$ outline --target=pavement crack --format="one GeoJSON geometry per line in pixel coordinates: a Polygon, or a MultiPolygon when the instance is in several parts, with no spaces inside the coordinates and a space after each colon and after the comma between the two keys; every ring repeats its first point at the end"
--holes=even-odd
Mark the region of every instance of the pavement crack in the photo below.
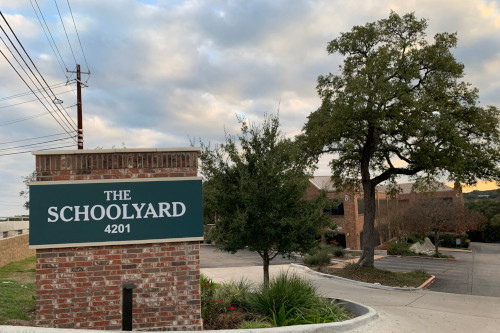
{"type": "Polygon", "coordinates": [[[413,300],[409,303],[404,306],[410,306],[415,302],[419,300],[426,295],[424,294],[423,294],[417,298],[413,300]]]}

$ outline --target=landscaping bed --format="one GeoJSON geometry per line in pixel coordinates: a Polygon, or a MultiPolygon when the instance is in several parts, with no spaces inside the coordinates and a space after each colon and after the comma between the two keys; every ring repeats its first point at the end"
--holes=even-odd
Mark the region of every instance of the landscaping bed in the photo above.
{"type": "Polygon", "coordinates": [[[325,323],[344,321],[353,318],[354,315],[341,306],[336,300],[326,299],[317,293],[317,289],[311,282],[292,274],[282,273],[270,281],[268,286],[263,285],[255,286],[246,281],[233,282],[217,284],[202,275],[201,281],[202,295],[202,309],[203,325],[205,330],[263,328],[297,325],[325,323]]]}

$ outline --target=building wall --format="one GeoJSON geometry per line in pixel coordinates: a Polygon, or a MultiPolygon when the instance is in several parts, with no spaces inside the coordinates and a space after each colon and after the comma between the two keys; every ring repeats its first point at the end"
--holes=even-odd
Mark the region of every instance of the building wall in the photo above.
{"type": "MultiPolygon", "coordinates": [[[[36,269],[37,281],[37,303],[36,326],[67,328],[84,328],[118,330],[122,329],[122,305],[123,287],[130,282],[136,286],[133,292],[133,330],[198,330],[202,329],[199,265],[199,241],[146,244],[98,246],[47,249],[38,249],[36,269]]],[[[184,148],[180,149],[154,149],[90,150],[51,152],[36,152],[37,181],[96,180],[165,177],[191,177],[197,175],[197,149],[184,148]]]]}
{"type": "Polygon", "coordinates": [[[18,261],[35,255],[35,250],[29,249],[29,234],[23,234],[19,235],[0,239],[0,267],[12,262],[18,261]]]}
{"type": "MultiPolygon", "coordinates": [[[[345,192],[337,193],[329,190],[327,197],[333,200],[339,200],[343,201],[344,207],[344,217],[335,217],[335,221],[342,227],[341,232],[345,234],[346,238],[346,247],[353,249],[361,249],[362,242],[361,238],[363,229],[364,219],[364,214],[358,212],[358,200],[363,200],[363,196],[352,192],[345,192]]],[[[390,198],[384,193],[376,192],[376,203],[375,226],[382,224],[387,223],[391,216],[404,212],[407,206],[414,203],[425,195],[415,192],[400,194],[395,198],[390,198]]],[[[455,203],[463,205],[463,196],[461,190],[456,188],[451,191],[442,191],[429,194],[433,198],[450,198],[455,203]]],[[[305,200],[311,200],[317,196],[321,191],[312,184],[306,189],[305,200]]]]}

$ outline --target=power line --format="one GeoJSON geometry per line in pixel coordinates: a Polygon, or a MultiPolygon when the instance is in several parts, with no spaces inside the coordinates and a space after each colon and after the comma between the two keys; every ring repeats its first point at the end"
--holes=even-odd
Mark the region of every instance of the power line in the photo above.
{"type": "MultiPolygon", "coordinates": [[[[0,101],[3,101],[16,98],[21,97],[28,95],[30,95],[33,93],[30,91],[22,93],[0,98],[0,101]]],[[[65,82],[57,83],[50,86],[51,88],[56,89],[67,85],[71,82],[66,81],[65,82]]],[[[40,92],[43,90],[41,89],[35,89],[35,91],[40,92]]]]}
{"type": "Polygon", "coordinates": [[[38,96],[24,79],[21,75],[17,70],[6,56],[2,50],[0,48],[0,52],[9,64],[14,70],[16,73],[37,98],[47,111],[58,123],[61,127],[66,132],[71,136],[71,135],[67,130],[52,113],[48,108],[38,96]]]}
{"type": "Polygon", "coordinates": [[[49,140],[41,142],[29,144],[21,145],[12,147],[4,148],[0,148],[0,151],[4,151],[16,149],[42,145],[54,142],[63,141],[67,141],[65,140],[73,139],[71,137],[69,138],[64,138],[49,140]]]}
{"type": "MultiPolygon", "coordinates": [[[[69,126],[70,130],[75,130],[75,129],[68,119],[60,109],[57,104],[60,100],[56,97],[55,93],[51,90],[50,86],[47,82],[34,63],[32,59],[22,44],[6,19],[0,10],[0,14],[5,22],[9,28],[11,32],[37,72],[54,97],[53,103],[55,104],[55,110],[53,105],[49,101],[49,104],[59,117],[62,115],[63,118],[69,126]],[[57,113],[58,111],[60,115],[57,113]]],[[[1,25],[0,26],[1,30],[2,30],[28,69],[47,95],[47,98],[42,92],[42,96],[46,101],[48,96],[50,98],[49,94],[45,88],[28,64],[15,45],[1,25]]],[[[7,45],[2,38],[2,41],[11,54],[18,64],[28,77],[35,86],[36,85],[21,64],[17,59],[14,54],[7,45]]],[[[23,78],[23,81],[30,89],[37,98],[44,106],[48,110],[46,106],[42,102],[25,80],[23,78]]],[[[73,119],[69,115],[67,111],[63,108],[65,112],[74,124],[73,119]]],[[[59,124],[60,126],[64,128],[64,126],[53,116],[59,124]]],[[[18,75],[22,78],[22,77],[17,70],[15,70],[18,75]]],[[[8,61],[11,66],[15,69],[11,62],[8,61]]],[[[7,60],[8,60],[3,52],[2,53],[7,60]]]]}
{"type": "MultiPolygon", "coordinates": [[[[54,0],[55,5],[59,15],[63,28],[65,34],[67,38],[68,44],[70,48],[72,54],[75,62],[75,66],[77,63],[77,61],[74,53],[73,50],[72,46],[70,42],[69,37],[66,30],[61,14],[58,7],[57,2],[58,1],[54,0]]],[[[36,1],[38,0],[34,0],[36,1]]]]}
{"type": "Polygon", "coordinates": [[[26,141],[35,140],[43,138],[52,137],[56,136],[65,135],[65,133],[58,133],[60,134],[55,134],[42,136],[33,138],[25,139],[16,140],[7,142],[4,142],[0,143],[0,145],[8,144],[13,143],[21,142],[26,141]]]}
{"type": "Polygon", "coordinates": [[[5,126],[20,122],[36,118],[42,116],[50,114],[48,113],[44,113],[46,112],[30,116],[26,116],[24,117],[11,120],[0,123],[0,126],[5,126]]]}
{"type": "MultiPolygon", "coordinates": [[[[0,154],[0,156],[17,155],[17,154],[30,153],[32,152],[32,150],[28,150],[26,151],[16,152],[10,153],[0,154]]],[[[70,145],[68,145],[56,147],[48,148],[44,148],[44,150],[52,150],[59,149],[63,148],[74,147],[74,144],[70,145]]]]}
{"type": "MultiPolygon", "coordinates": [[[[67,130],[61,123],[52,113],[33,90],[16,69],[3,52],[1,53],[11,66],[40,102],[53,117],[63,129],[71,135],[67,130]]],[[[35,83],[15,56],[1,36],[0,39],[4,44],[7,49],[11,54],[14,59],[18,64],[32,83],[36,87],[35,83]]],[[[12,41],[8,36],[2,26],[0,24],[0,29],[2,30],[18,53],[33,75],[47,95],[48,95],[47,91],[43,87],[40,82],[31,70],[26,62],[15,46],[12,41]]],[[[48,102],[53,110],[57,114],[51,102],[48,102]]],[[[47,101],[47,97],[41,92],[42,97],[47,101]]],[[[3,15],[0,10],[0,14],[3,18],[3,15]]],[[[73,127],[70,131],[75,129],[73,127]]]]}
{"type": "Polygon", "coordinates": [[[68,69],[63,59],[55,41],[46,22],[42,12],[38,4],[39,3],[36,3],[39,10],[41,12],[39,17],[38,13],[35,8],[32,0],[30,0],[31,5],[43,30],[48,42],[51,47],[62,70],[65,77],[68,79],[66,72],[68,69]],[[40,16],[41,16],[45,24],[46,28],[43,25],[41,19],[40,21],[40,16]],[[47,31],[50,35],[50,40],[48,34],[47,36],[47,31]],[[64,64],[64,67],[61,65],[64,64]],[[57,53],[56,55],[56,51],[57,49],[57,53]],[[52,44],[51,42],[52,39],[52,44]]]}
{"type": "MultiPolygon", "coordinates": [[[[73,24],[75,28],[76,34],[78,38],[79,44],[87,67],[87,71],[89,74],[89,78],[90,76],[90,70],[85,53],[80,39],[78,31],[76,25],[71,8],[69,1],[70,0],[67,0],[68,7],[72,18],[73,24]]],[[[88,77],[87,80],[88,82],[88,77]]]]}
{"type": "MultiPolygon", "coordinates": [[[[15,106],[32,102],[37,101],[37,99],[32,99],[32,100],[20,102],[19,103],[11,104],[3,106],[0,106],[0,110],[2,108],[6,108],[15,106]]],[[[68,93],[75,91],[75,89],[70,89],[72,90],[69,90],[62,92],[59,93],[60,95],[68,93]]]]}

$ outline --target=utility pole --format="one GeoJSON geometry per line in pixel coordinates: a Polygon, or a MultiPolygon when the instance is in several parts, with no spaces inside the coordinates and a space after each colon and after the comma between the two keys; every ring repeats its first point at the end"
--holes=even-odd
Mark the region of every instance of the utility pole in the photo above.
{"type": "MultiPolygon", "coordinates": [[[[77,116],[78,138],[78,150],[83,149],[83,129],[82,102],[81,87],[82,85],[87,86],[86,84],[81,81],[81,75],[80,66],[78,63],[76,66],[76,72],[74,71],[67,71],[71,73],[76,73],[77,91],[77,116]]],[[[90,72],[86,72],[88,73],[83,73],[86,74],[90,74],[90,72]]]]}

